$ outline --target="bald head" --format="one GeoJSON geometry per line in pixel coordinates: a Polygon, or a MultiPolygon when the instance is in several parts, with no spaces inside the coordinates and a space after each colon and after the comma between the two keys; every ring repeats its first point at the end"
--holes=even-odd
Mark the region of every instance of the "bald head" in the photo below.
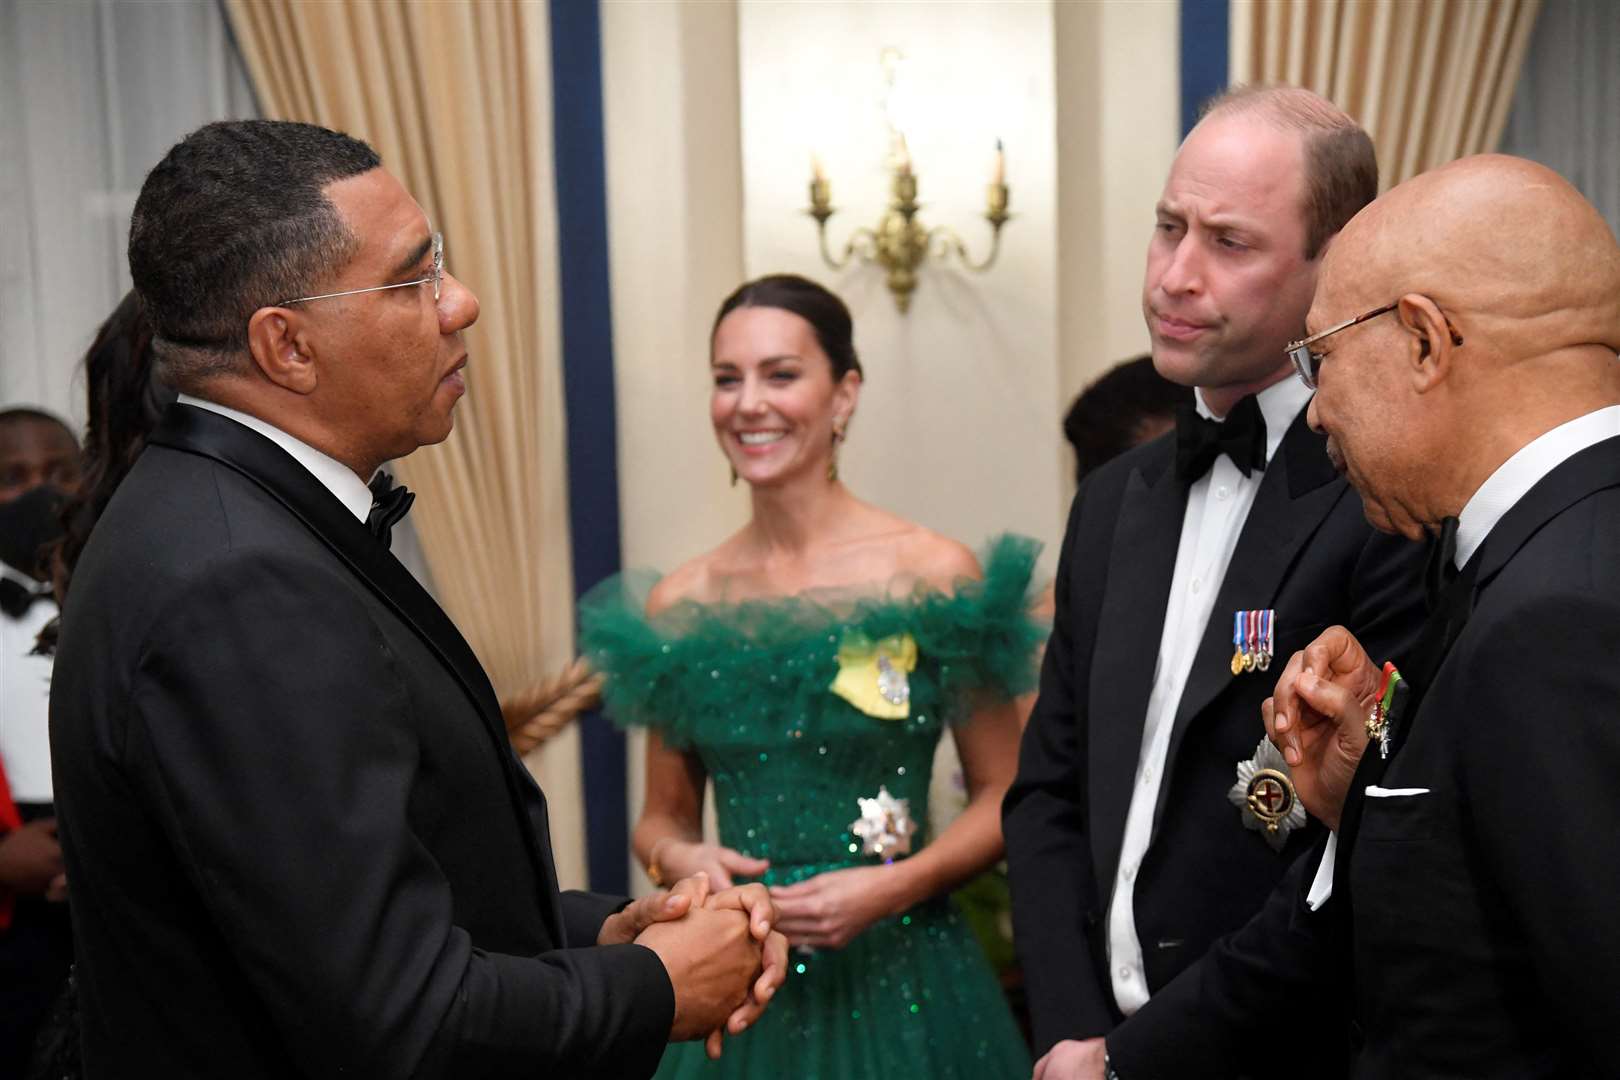
{"type": "Polygon", "coordinates": [[[1349,285],[1374,303],[1387,302],[1405,291],[1427,294],[1443,309],[1478,326],[1485,350],[1509,362],[1557,349],[1596,345],[1611,354],[1620,352],[1620,248],[1605,221],[1568,181],[1540,164],[1504,155],[1479,155],[1450,163],[1397,186],[1352,220],[1324,261],[1320,281],[1324,290],[1349,285]]]}
{"type": "Polygon", "coordinates": [[[1342,231],[1323,260],[1307,325],[1312,333],[1390,304],[1395,310],[1321,340],[1320,390],[1310,409],[1311,423],[1329,435],[1330,451],[1362,493],[1374,522],[1412,535],[1459,511],[1479,485],[1514,452],[1554,427],[1620,399],[1620,247],[1604,219],[1565,179],[1539,164],[1502,155],[1482,155],[1453,162],[1399,185],[1360,212],[1342,231]]]}

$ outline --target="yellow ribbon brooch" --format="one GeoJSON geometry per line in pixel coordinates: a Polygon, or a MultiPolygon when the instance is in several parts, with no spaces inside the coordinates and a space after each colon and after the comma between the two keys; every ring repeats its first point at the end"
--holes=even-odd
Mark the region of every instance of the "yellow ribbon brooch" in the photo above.
{"type": "Polygon", "coordinates": [[[874,642],[863,634],[851,633],[846,636],[837,653],[839,670],[829,689],[864,713],[878,719],[906,719],[909,715],[910,688],[908,676],[916,667],[918,653],[915,641],[909,633],[893,635],[874,642]]]}

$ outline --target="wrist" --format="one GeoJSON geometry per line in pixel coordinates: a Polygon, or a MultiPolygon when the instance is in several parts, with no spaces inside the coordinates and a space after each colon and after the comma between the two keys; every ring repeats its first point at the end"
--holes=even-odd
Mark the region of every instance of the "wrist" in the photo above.
{"type": "Polygon", "coordinates": [[[908,858],[875,867],[880,871],[879,880],[883,883],[884,911],[887,916],[899,916],[930,897],[933,893],[925,865],[914,858],[908,858]]]}
{"type": "Polygon", "coordinates": [[[654,842],[649,852],[645,868],[646,875],[655,887],[666,887],[670,880],[668,872],[661,862],[661,855],[675,838],[671,836],[666,836],[654,842]]]}

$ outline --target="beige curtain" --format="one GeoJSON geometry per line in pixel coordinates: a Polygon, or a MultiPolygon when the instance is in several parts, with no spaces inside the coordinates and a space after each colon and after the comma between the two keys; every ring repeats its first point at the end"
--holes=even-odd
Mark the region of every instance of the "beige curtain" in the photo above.
{"type": "Polygon", "coordinates": [[[1363,123],[1375,141],[1384,189],[1425,170],[1461,156],[1494,150],[1500,139],[1541,0],[1234,0],[1231,7],[1231,76],[1233,83],[1282,82],[1306,87],[1327,96],[1363,123]]]}
{"type": "MultiPolygon", "coordinates": [[[[573,653],[572,592],[557,304],[558,285],[547,6],[537,0],[228,0],[229,15],[265,115],[342,129],[369,141],[446,236],[446,266],[479,296],[483,314],[469,333],[468,394],[457,407],[454,433],[443,446],[425,448],[396,466],[419,497],[412,514],[442,603],[473,646],[503,697],[566,665],[573,653]]],[[[548,742],[531,762],[551,800],[559,872],[567,885],[585,881],[577,735],[570,729],[548,742]]]]}

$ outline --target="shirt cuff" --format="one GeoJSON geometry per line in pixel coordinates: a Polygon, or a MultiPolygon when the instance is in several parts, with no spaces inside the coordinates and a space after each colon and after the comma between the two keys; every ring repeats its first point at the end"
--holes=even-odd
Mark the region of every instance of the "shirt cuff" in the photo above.
{"type": "Polygon", "coordinates": [[[1306,898],[1309,910],[1316,911],[1331,898],[1336,857],[1337,834],[1329,834],[1324,852],[1306,898]]]}

